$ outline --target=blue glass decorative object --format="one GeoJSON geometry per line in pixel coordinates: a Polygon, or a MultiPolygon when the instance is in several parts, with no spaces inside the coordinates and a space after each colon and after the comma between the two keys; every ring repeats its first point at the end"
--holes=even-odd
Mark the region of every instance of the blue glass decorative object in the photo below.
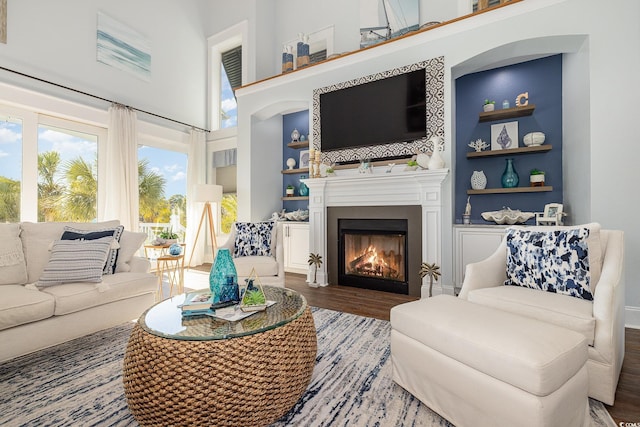
{"type": "Polygon", "coordinates": [[[307,178],[307,176],[305,175],[301,175],[300,178],[301,182],[300,180],[298,191],[299,196],[308,196],[309,194],[309,190],[305,183],[302,182],[302,180],[307,178]]]}
{"type": "Polygon", "coordinates": [[[229,249],[222,248],[219,249],[210,272],[209,283],[210,290],[213,296],[213,305],[219,307],[239,302],[237,278],[237,272],[229,249]]]}
{"type": "Polygon", "coordinates": [[[176,243],[175,243],[171,245],[168,250],[170,255],[175,256],[177,256],[181,254],[182,252],[182,246],[176,243]]]}
{"type": "Polygon", "coordinates": [[[518,186],[519,182],[519,177],[513,165],[513,159],[508,158],[510,159],[506,159],[506,166],[501,178],[502,188],[513,188],[518,186]]]}

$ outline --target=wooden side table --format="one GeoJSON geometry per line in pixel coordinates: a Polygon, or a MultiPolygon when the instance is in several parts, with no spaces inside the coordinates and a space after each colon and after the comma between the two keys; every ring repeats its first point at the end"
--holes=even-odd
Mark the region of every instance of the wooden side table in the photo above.
{"type": "Polygon", "coordinates": [[[179,255],[175,256],[168,253],[169,245],[145,245],[145,255],[149,259],[149,251],[158,252],[159,256],[155,258],[156,264],[156,271],[158,278],[157,301],[161,300],[163,296],[163,292],[162,288],[163,278],[166,272],[170,288],[169,293],[169,297],[173,295],[174,285],[177,290],[177,295],[184,292],[184,253],[186,245],[184,243],[180,243],[183,252],[179,255]]]}

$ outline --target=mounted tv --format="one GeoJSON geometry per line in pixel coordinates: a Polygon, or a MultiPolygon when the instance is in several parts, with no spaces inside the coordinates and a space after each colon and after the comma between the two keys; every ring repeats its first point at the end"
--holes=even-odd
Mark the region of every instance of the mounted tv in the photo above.
{"type": "Polygon", "coordinates": [[[321,142],[321,150],[325,152],[358,147],[412,141],[426,137],[426,94],[425,69],[419,69],[414,71],[327,92],[319,95],[321,142]]]}

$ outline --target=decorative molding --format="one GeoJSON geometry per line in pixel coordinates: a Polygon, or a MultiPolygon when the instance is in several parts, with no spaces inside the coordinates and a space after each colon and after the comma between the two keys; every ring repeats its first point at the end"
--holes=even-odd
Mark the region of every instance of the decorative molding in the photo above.
{"type": "Polygon", "coordinates": [[[382,79],[422,69],[425,69],[426,89],[426,120],[427,126],[425,138],[388,144],[376,145],[326,152],[322,152],[322,162],[328,164],[357,161],[364,158],[387,158],[399,156],[411,156],[418,151],[433,152],[433,144],[428,140],[434,136],[440,136],[444,141],[444,56],[409,65],[320,88],[313,91],[313,148],[322,151],[321,134],[320,95],[326,93],[382,79]]]}

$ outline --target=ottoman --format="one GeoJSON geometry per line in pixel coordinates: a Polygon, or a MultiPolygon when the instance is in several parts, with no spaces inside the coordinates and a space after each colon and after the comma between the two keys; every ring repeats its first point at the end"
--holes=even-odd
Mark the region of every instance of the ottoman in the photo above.
{"type": "Polygon", "coordinates": [[[440,295],[435,297],[398,305],[391,310],[391,355],[394,381],[408,391],[433,410],[457,426],[574,426],[589,425],[588,406],[587,343],[583,335],[558,326],[476,304],[448,295],[440,295]]]}

